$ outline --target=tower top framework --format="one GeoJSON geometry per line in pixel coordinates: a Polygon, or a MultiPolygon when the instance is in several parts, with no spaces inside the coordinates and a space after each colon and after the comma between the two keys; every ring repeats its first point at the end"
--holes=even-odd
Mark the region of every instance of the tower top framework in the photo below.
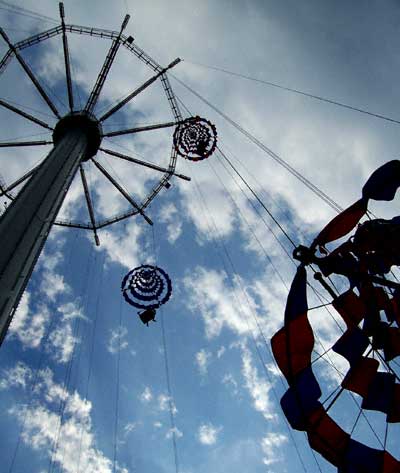
{"type": "Polygon", "coordinates": [[[167,128],[175,128],[184,122],[166,73],[181,61],[178,57],[166,67],[162,67],[135,43],[133,37],[123,35],[130,17],[126,15],[118,31],[66,24],[64,6],[59,3],[60,25],[13,44],[2,27],[0,34],[9,47],[0,62],[0,74],[4,73],[11,60],[17,61],[57,121],[54,127],[12,103],[0,99],[0,106],[51,133],[51,138],[47,140],[17,142],[13,141],[1,143],[1,147],[38,146],[52,144],[53,148],[44,160],[9,185],[0,185],[0,195],[9,198],[12,202],[0,219],[0,240],[3,246],[0,262],[0,344],[4,338],[10,323],[53,224],[70,227],[92,230],[96,244],[100,244],[98,230],[119,221],[138,214],[149,224],[154,224],[145,211],[161,189],[170,187],[170,181],[173,176],[189,181],[189,177],[176,173],[177,152],[171,138],[171,147],[168,166],[135,158],[102,146],[102,139],[116,136],[129,135],[167,128]],[[111,40],[111,44],[86,103],[83,107],[77,107],[74,96],[68,40],[69,33],[111,40]],[[63,47],[65,75],[69,112],[63,117],[37,76],[24,57],[26,49],[60,35],[63,47]],[[107,133],[103,131],[103,123],[133,100],[156,81],[160,81],[173,118],[166,122],[115,130],[107,133]],[[127,49],[150,70],[152,76],[99,116],[96,115],[96,106],[120,47],[127,49]],[[140,203],[130,193],[95,156],[100,151],[110,156],[153,170],[162,176],[149,191],[140,203]],[[129,204],[128,211],[103,219],[97,218],[85,169],[91,164],[129,204]],[[55,220],[71,183],[79,170],[89,218],[89,222],[55,220]],[[22,189],[16,197],[11,192],[23,183],[22,189]]]}

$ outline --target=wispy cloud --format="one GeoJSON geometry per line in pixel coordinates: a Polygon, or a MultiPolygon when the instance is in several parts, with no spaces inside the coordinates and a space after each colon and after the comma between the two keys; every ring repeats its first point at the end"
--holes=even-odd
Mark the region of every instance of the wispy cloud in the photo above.
{"type": "Polygon", "coordinates": [[[198,440],[201,444],[209,446],[213,445],[217,443],[219,434],[222,430],[222,427],[216,427],[210,423],[206,423],[200,425],[198,429],[197,436],[198,440]]]}
{"type": "Polygon", "coordinates": [[[276,415],[275,411],[270,398],[269,393],[271,389],[271,385],[264,379],[259,376],[257,368],[253,364],[253,360],[248,347],[242,346],[242,374],[244,378],[246,387],[253,401],[253,405],[256,410],[262,413],[267,420],[273,419],[276,415]]]}
{"type": "Polygon", "coordinates": [[[200,351],[196,353],[195,358],[195,362],[201,375],[204,376],[206,375],[208,371],[208,367],[211,361],[212,355],[212,354],[204,349],[201,349],[200,351]]]}
{"type": "Polygon", "coordinates": [[[284,456],[282,452],[282,446],[288,442],[288,437],[280,433],[275,433],[271,432],[266,435],[261,441],[261,447],[264,455],[263,462],[265,465],[269,466],[274,463],[281,461],[284,456]]]}
{"type": "Polygon", "coordinates": [[[123,428],[124,437],[126,437],[131,433],[138,428],[139,424],[138,422],[128,422],[123,428]]]}
{"type": "Polygon", "coordinates": [[[46,350],[54,360],[60,363],[67,363],[70,359],[73,353],[76,344],[81,342],[79,338],[76,334],[77,324],[76,319],[87,320],[84,315],[81,306],[74,302],[69,302],[62,305],[57,309],[57,315],[61,313],[61,317],[55,328],[50,332],[47,343],[46,350]]]}
{"type": "MultiPolygon", "coordinates": [[[[65,473],[74,473],[78,469],[92,473],[111,473],[113,469],[112,461],[108,458],[96,447],[91,418],[91,412],[92,406],[90,401],[84,399],[75,391],[70,393],[54,381],[52,370],[48,369],[39,371],[34,393],[38,397],[27,406],[13,406],[8,411],[9,415],[13,416],[21,426],[21,439],[29,448],[45,453],[54,464],[58,464],[60,469],[65,473]],[[62,422],[60,416],[60,401],[63,401],[64,408],[62,422]],[[54,445],[58,447],[55,451],[54,445]]],[[[4,374],[8,384],[2,388],[14,386],[26,389],[29,381],[33,375],[31,370],[25,365],[20,364],[4,374]]],[[[123,473],[127,473],[126,469],[118,465],[118,469],[123,473]]]]}
{"type": "Polygon", "coordinates": [[[25,389],[32,379],[32,373],[29,367],[22,362],[18,362],[14,367],[7,370],[3,370],[2,374],[2,378],[0,382],[0,389],[4,389],[3,390],[12,388],[21,388],[25,389]]]}
{"type": "Polygon", "coordinates": [[[23,295],[15,315],[9,329],[9,336],[13,338],[17,338],[25,348],[36,348],[40,345],[45,334],[47,325],[50,317],[50,312],[48,308],[45,304],[40,304],[34,312],[30,307],[31,295],[27,290],[23,295]]]}
{"type": "Polygon", "coordinates": [[[234,302],[238,300],[241,301],[241,294],[237,287],[232,288],[229,284],[227,278],[224,273],[213,270],[208,270],[203,267],[197,267],[192,273],[184,278],[184,285],[189,294],[188,307],[192,312],[199,311],[203,318],[205,325],[206,335],[209,339],[218,336],[225,325],[227,327],[239,335],[243,335],[248,334],[249,328],[246,322],[246,316],[250,316],[250,310],[247,304],[239,304],[234,302]]]}
{"type": "Polygon", "coordinates": [[[176,439],[183,437],[183,432],[181,431],[176,427],[169,429],[166,434],[166,438],[169,439],[173,437],[174,434],[176,439]]]}
{"type": "Polygon", "coordinates": [[[47,350],[51,357],[60,363],[67,363],[70,359],[74,350],[75,346],[80,340],[73,333],[73,329],[71,325],[67,323],[53,330],[50,334],[48,339],[47,350]]]}
{"type": "Polygon", "coordinates": [[[150,388],[148,387],[146,387],[139,397],[140,401],[146,403],[150,402],[153,398],[153,395],[150,388]]]}
{"type": "Polygon", "coordinates": [[[172,203],[168,203],[161,208],[160,213],[160,222],[166,224],[167,230],[167,238],[170,244],[174,244],[179,237],[181,236],[182,232],[183,225],[181,216],[178,211],[177,207],[172,203]]]}
{"type": "Polygon", "coordinates": [[[233,395],[237,395],[238,393],[238,384],[234,377],[231,373],[224,375],[221,382],[230,389],[233,395]]]}
{"type": "Polygon", "coordinates": [[[116,329],[112,329],[110,332],[110,337],[107,344],[107,348],[108,352],[112,354],[116,354],[120,350],[124,350],[128,348],[128,342],[126,338],[128,334],[128,331],[126,327],[121,326],[116,329]]]}
{"type": "Polygon", "coordinates": [[[174,400],[167,395],[165,394],[160,394],[158,397],[158,406],[159,410],[164,411],[168,411],[171,407],[172,412],[175,416],[178,412],[178,411],[175,405],[174,400]]]}

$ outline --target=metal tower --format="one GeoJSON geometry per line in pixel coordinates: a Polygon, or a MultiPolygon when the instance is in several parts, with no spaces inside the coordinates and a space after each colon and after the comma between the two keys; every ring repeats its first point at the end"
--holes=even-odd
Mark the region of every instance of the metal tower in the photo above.
{"type": "Polygon", "coordinates": [[[8,186],[0,185],[0,196],[5,195],[13,201],[0,219],[0,345],[4,339],[10,323],[53,224],[92,230],[97,246],[99,242],[97,230],[139,213],[151,226],[153,221],[145,214],[145,209],[162,188],[171,186],[169,181],[173,175],[186,180],[191,179],[175,172],[177,154],[176,147],[172,146],[169,165],[165,167],[141,160],[101,147],[102,138],[137,133],[167,127],[179,127],[184,123],[166,73],[171,68],[180,63],[180,58],[163,68],[134,43],[134,38],[123,34],[129,20],[129,14],[125,17],[119,32],[95,28],[65,24],[63,3],[59,3],[61,25],[14,44],[10,40],[4,30],[0,28],[0,34],[10,48],[0,62],[0,75],[13,57],[18,62],[58,121],[54,127],[8,102],[0,99],[0,106],[52,132],[52,140],[0,143],[0,147],[37,146],[52,143],[53,148],[44,160],[37,166],[8,186]],[[74,100],[67,32],[108,39],[112,42],[94,86],[83,109],[77,110],[74,100]],[[58,35],[62,35],[69,113],[62,117],[37,77],[22,56],[22,50],[58,35]],[[173,120],[163,123],[120,130],[104,133],[101,124],[141,93],[160,78],[173,115],[173,120]],[[153,76],[98,118],[95,114],[95,108],[113,62],[121,45],[126,48],[153,71],[153,76]],[[112,156],[161,172],[163,176],[142,202],[138,203],[130,195],[94,157],[99,150],[112,156]],[[96,219],[84,167],[86,162],[93,163],[130,204],[130,210],[102,221],[96,219]],[[90,223],[57,221],[56,217],[72,181],[79,169],[89,215],[90,223]],[[26,183],[16,198],[12,194],[12,190],[22,183],[26,183]]]}

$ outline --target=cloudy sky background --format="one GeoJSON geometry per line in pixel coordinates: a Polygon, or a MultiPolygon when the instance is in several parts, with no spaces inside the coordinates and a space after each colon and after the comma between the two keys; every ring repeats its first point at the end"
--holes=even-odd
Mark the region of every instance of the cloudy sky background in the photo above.
{"type": "MultiPolygon", "coordinates": [[[[5,471],[69,472],[169,472],[175,470],[173,445],[175,441],[180,472],[221,471],[334,471],[323,459],[312,454],[302,433],[289,432],[278,402],[285,389],[260,330],[267,341],[282,324],[285,299],[295,267],[272,234],[290,254],[292,247],[269,218],[234,179],[217,153],[201,164],[178,161],[177,171],[192,177],[190,184],[174,178],[171,189],[162,191],[146,213],[154,220],[155,255],[151,228],[138,217],[100,231],[101,248],[95,248],[91,234],[82,231],[53,229],[1,351],[0,403],[1,454],[5,471]],[[144,327],[121,297],[120,282],[125,273],[137,265],[155,262],[166,270],[173,280],[173,296],[151,328],[144,327]],[[164,317],[172,396],[168,393],[160,318],[164,317]],[[175,429],[170,425],[169,408],[174,412],[175,429]]],[[[398,125],[198,66],[194,63],[216,66],[333,99],[397,119],[399,56],[397,44],[400,9],[396,2],[326,1],[204,2],[187,1],[111,2],[65,1],[66,22],[118,30],[126,12],[132,15],[126,33],[133,35],[138,45],[163,66],[180,56],[183,60],[172,72],[259,139],[345,208],[359,197],[362,185],[376,167],[398,156],[398,125]]],[[[205,117],[217,126],[220,146],[296,242],[309,242],[335,212],[180,84],[170,77],[176,95],[192,114],[205,117]]],[[[67,113],[61,36],[24,51],[24,56],[37,73],[62,113],[67,113]]],[[[108,41],[69,35],[76,100],[84,104],[110,45],[108,41]]],[[[171,120],[171,113],[161,87],[157,83],[107,123],[107,130],[171,120]]],[[[131,55],[121,49],[96,111],[101,111],[145,81],[152,74],[131,55]]],[[[173,132],[169,129],[103,142],[108,147],[167,166],[173,132]]],[[[1,77],[1,98],[25,105],[27,111],[54,125],[48,110],[14,60],[1,77]]],[[[160,176],[147,170],[99,155],[99,160],[140,201],[160,176]]],[[[3,150],[0,154],[1,179],[10,183],[44,157],[49,148],[3,150]]],[[[124,202],[90,165],[86,167],[98,219],[128,210],[124,202]]],[[[55,25],[9,12],[0,2],[1,24],[14,42],[55,25]]],[[[39,140],[42,129],[0,109],[1,141],[35,135],[39,140]]],[[[327,311],[312,311],[320,353],[338,338],[338,329],[327,311]]],[[[88,221],[78,180],[72,186],[62,210],[62,218],[88,221]]],[[[323,360],[314,366],[326,396],[338,385],[337,373],[323,360]]],[[[347,396],[332,414],[349,431],[357,412],[347,396]]],[[[24,1],[24,7],[58,19],[58,1],[24,1]]],[[[362,417],[354,435],[374,447],[376,441],[362,417]]],[[[368,413],[368,420],[379,434],[384,432],[383,416],[368,413]]],[[[396,215],[396,202],[373,207],[380,215],[396,215]]],[[[398,457],[393,439],[400,433],[391,425],[388,448],[398,457]]],[[[331,358],[343,374],[347,368],[346,361],[331,358]]],[[[320,303],[310,296],[311,306],[320,303]]]]}

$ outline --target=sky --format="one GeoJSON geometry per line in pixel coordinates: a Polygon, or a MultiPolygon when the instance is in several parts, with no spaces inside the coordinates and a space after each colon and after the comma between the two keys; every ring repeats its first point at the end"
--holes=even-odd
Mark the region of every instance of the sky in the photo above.
{"type": "MultiPolygon", "coordinates": [[[[117,472],[169,473],[226,472],[334,472],[334,468],[310,449],[303,433],[289,430],[278,401],[287,388],[271,356],[269,340],[282,325],[286,297],[296,266],[289,256],[293,247],[266,213],[232,173],[218,152],[203,162],[188,162],[178,157],[176,171],[191,177],[190,183],[174,178],[170,189],[162,189],[145,213],[154,221],[153,230],[139,215],[99,231],[100,247],[96,247],[89,231],[53,227],[0,352],[0,450],[4,472],[112,473],[117,472]],[[121,295],[120,284],[126,272],[143,264],[157,264],[169,274],[173,287],[172,297],[157,314],[157,323],[145,327],[121,295]],[[164,325],[166,353],[161,332],[164,325]]],[[[400,94],[397,84],[400,62],[398,47],[399,2],[311,0],[302,3],[294,0],[202,1],[65,0],[66,23],[118,30],[126,13],[132,16],[125,32],[162,66],[181,57],[169,78],[180,104],[183,116],[198,115],[216,124],[219,146],[295,242],[307,244],[336,213],[222,117],[173,78],[177,77],[280,156],[344,208],[359,198],[362,185],[377,166],[398,157],[399,125],[201,66],[213,66],[311,93],[397,119],[400,94]]],[[[61,36],[22,51],[25,58],[63,114],[68,112],[61,36]]],[[[69,34],[75,99],[83,107],[110,46],[109,41],[69,34]]],[[[104,131],[169,121],[173,118],[161,85],[157,82],[107,122],[104,131]]],[[[148,79],[153,73],[128,52],[120,50],[94,113],[100,113],[148,79]]],[[[58,17],[58,1],[27,1],[11,3],[49,17],[47,21],[17,14],[0,1],[0,24],[14,42],[53,27],[58,17]]],[[[173,130],[167,129],[105,140],[103,146],[164,166],[168,166],[173,130]]],[[[20,104],[25,110],[54,125],[54,118],[15,60],[0,77],[1,98],[20,104]]],[[[162,175],[99,153],[98,159],[137,201],[143,200],[162,175]]],[[[85,164],[97,218],[106,219],[129,209],[126,202],[89,163],[85,164]]],[[[46,156],[51,147],[1,149],[0,172],[2,182],[11,183],[46,156]]],[[[42,129],[2,108],[0,140],[50,138],[42,129]]],[[[322,352],[336,341],[340,333],[329,313],[317,309],[309,315],[318,340],[316,349],[322,352]]],[[[88,222],[79,179],[74,180],[58,218],[88,222]]],[[[354,436],[374,448],[377,443],[366,421],[382,436],[386,424],[380,414],[367,412],[358,424],[354,436]]],[[[337,372],[323,359],[313,367],[326,396],[341,383],[337,372]]],[[[332,415],[348,431],[357,412],[349,395],[334,408],[332,415]]],[[[375,213],[385,217],[397,215],[398,201],[371,206],[375,213]]],[[[388,449],[399,459],[394,439],[400,435],[396,426],[390,426],[388,449]]],[[[328,358],[342,374],[349,368],[346,360],[333,354],[328,358]]],[[[0,205],[5,211],[8,202],[2,198],[0,205]]],[[[310,293],[310,305],[318,305],[310,293]]],[[[0,55],[8,50],[2,42],[0,55]]]]}

